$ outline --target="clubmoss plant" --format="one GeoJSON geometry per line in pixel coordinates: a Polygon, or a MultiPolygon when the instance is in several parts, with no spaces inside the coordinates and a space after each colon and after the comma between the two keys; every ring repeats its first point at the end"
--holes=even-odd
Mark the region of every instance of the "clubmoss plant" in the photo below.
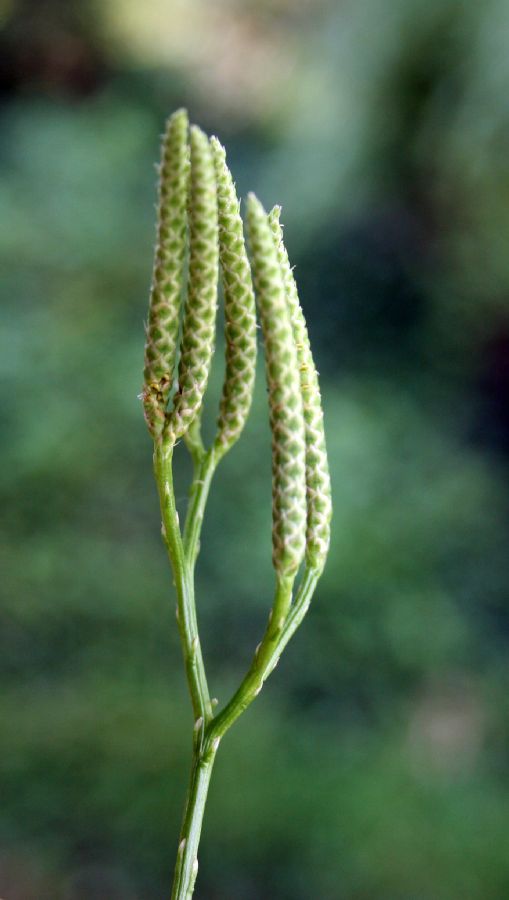
{"type": "Polygon", "coordinates": [[[209,783],[218,746],[227,730],[257,695],[307,611],[327,555],[330,534],[331,496],[319,385],[297,289],[284,244],[278,206],[268,215],[254,194],[247,198],[247,225],[251,264],[246,250],[239,202],[222,145],[193,125],[189,130],[187,113],[180,109],[169,118],[163,139],[160,172],[157,238],[146,336],[143,399],[145,420],[154,443],[154,469],[162,517],[162,534],[173,572],[177,597],[177,619],[194,719],[191,776],[178,846],[171,900],[191,899],[198,870],[198,846],[209,783]],[[213,710],[199,638],[194,591],[194,573],[205,506],[213,474],[220,460],[240,437],[251,406],[255,375],[257,343],[256,306],[262,328],[272,444],[272,559],[275,572],[274,597],[266,630],[256,648],[249,668],[233,696],[220,711],[213,710]],[[200,418],[214,348],[219,273],[223,284],[225,323],[225,373],[215,440],[206,448],[201,437],[200,418]],[[172,465],[174,447],[182,438],[193,459],[193,477],[185,522],[181,529],[175,501],[172,465]],[[187,279],[183,268],[187,250],[189,261],[187,279]],[[178,332],[181,336],[177,362],[178,332]]]}

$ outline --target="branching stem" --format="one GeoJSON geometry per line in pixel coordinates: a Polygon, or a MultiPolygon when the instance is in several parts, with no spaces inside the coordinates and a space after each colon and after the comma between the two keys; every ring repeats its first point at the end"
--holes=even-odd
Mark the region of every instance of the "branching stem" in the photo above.
{"type": "Polygon", "coordinates": [[[161,507],[163,540],[166,544],[173,572],[177,595],[177,617],[189,690],[192,702],[195,722],[201,720],[204,726],[212,717],[212,710],[198,631],[194,595],[194,582],[193,569],[185,555],[174,496],[172,466],[173,449],[160,441],[155,443],[154,460],[154,469],[161,507]]]}
{"type": "Polygon", "coordinates": [[[182,536],[174,495],[172,465],[173,449],[161,440],[155,442],[154,469],[161,507],[163,537],[172,567],[177,595],[177,618],[194,717],[192,770],[179,842],[171,900],[191,900],[198,868],[197,854],[207,794],[216,753],[220,740],[229,728],[260,692],[264,682],[275,666],[284,647],[304,617],[319,574],[316,570],[306,569],[292,606],[293,577],[279,576],[272,608],[265,634],[257,648],[250,667],[236,692],[220,713],[213,714],[199,637],[194,596],[194,569],[199,550],[200,534],[211,481],[219,458],[213,447],[194,456],[195,467],[184,531],[182,536]]]}

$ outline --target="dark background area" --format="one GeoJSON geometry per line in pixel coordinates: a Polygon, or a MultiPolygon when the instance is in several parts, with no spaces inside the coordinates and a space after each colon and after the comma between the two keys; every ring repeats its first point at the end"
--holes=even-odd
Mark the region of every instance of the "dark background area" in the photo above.
{"type": "MultiPolygon", "coordinates": [[[[165,117],[184,104],[193,120],[222,139],[241,195],[253,188],[268,207],[279,201],[322,381],[335,509],[330,558],[311,610],[263,693],[223,742],[213,780],[203,835],[197,898],[223,900],[504,900],[509,896],[508,593],[509,491],[509,5],[503,0],[467,4],[457,0],[261,1],[5,0],[0,1],[0,169],[2,518],[0,636],[0,896],[5,900],[156,900],[168,895],[189,765],[191,719],[176,630],[171,580],[160,535],[150,447],[138,398],[154,233],[155,164],[165,117]]],[[[241,677],[264,626],[271,593],[269,444],[262,369],[247,433],[220,466],[207,514],[198,573],[199,616],[212,690],[222,704],[241,677]]],[[[183,445],[176,460],[180,502],[184,511],[189,472],[183,445]]],[[[213,422],[221,378],[221,348],[206,404],[213,422]]]]}

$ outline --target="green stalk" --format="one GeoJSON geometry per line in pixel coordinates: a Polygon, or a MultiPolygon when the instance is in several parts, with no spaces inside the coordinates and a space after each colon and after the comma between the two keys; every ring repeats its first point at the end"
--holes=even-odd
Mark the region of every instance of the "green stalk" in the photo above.
{"type": "Polygon", "coordinates": [[[177,616],[189,689],[195,718],[191,777],[180,835],[171,899],[176,900],[191,900],[198,868],[197,854],[210,778],[220,738],[259,693],[265,679],[273,668],[280,641],[283,637],[292,598],[293,578],[279,576],[277,583],[274,604],[265,634],[257,649],[251,666],[236,693],[218,716],[214,717],[205,672],[198,632],[194,595],[194,571],[205,507],[211,482],[218,460],[213,447],[196,460],[190,503],[182,538],[174,496],[172,465],[173,449],[162,442],[155,442],[154,468],[161,508],[163,538],[166,544],[174,576],[177,595],[177,616]]]}
{"type": "Polygon", "coordinates": [[[265,679],[271,671],[270,663],[275,657],[283,632],[292,596],[293,578],[280,577],[277,583],[274,601],[266,630],[261,642],[256,649],[254,658],[248,671],[234,695],[220,713],[212,719],[207,732],[207,738],[211,741],[219,740],[234,722],[261,691],[265,679]]]}
{"type": "Polygon", "coordinates": [[[184,529],[183,542],[184,551],[189,564],[193,569],[199,552],[199,542],[205,507],[211,482],[217,463],[217,456],[214,446],[195,459],[194,477],[190,493],[190,501],[184,529]]]}
{"type": "Polygon", "coordinates": [[[273,648],[267,663],[264,679],[271,673],[278,663],[281,654],[291,638],[302,622],[307,612],[318,581],[321,574],[321,570],[314,568],[306,567],[303,574],[294,602],[291,607],[280,635],[277,643],[273,648]]]}
{"type": "Polygon", "coordinates": [[[194,751],[191,775],[183,822],[180,834],[171,900],[191,900],[198,869],[198,849],[207,795],[218,743],[208,744],[206,750],[194,751]]]}
{"type": "Polygon", "coordinates": [[[195,722],[201,720],[204,726],[212,716],[212,710],[197,625],[194,592],[193,566],[189,564],[184,551],[174,496],[172,466],[173,447],[167,445],[161,441],[156,441],[154,453],[154,472],[159,495],[162,519],[162,532],[172,567],[177,595],[177,618],[188,684],[192,702],[195,722]]]}
{"type": "Polygon", "coordinates": [[[172,466],[173,448],[157,441],[154,454],[154,469],[162,515],[162,531],[173,571],[177,595],[177,616],[186,672],[195,721],[193,736],[193,757],[191,777],[180,836],[171,899],[176,900],[189,900],[192,896],[198,868],[197,854],[209,784],[216,752],[219,741],[204,740],[206,726],[212,719],[212,709],[198,633],[194,594],[194,569],[199,547],[199,540],[205,505],[216,462],[214,450],[205,453],[196,467],[191,492],[191,500],[182,539],[174,496],[172,466]]]}
{"type": "Polygon", "coordinates": [[[221,738],[260,692],[264,682],[278,662],[280,654],[306,614],[320,572],[314,569],[305,569],[295,600],[292,606],[293,577],[278,576],[274,601],[265,634],[257,648],[251,665],[235,694],[219,714],[213,715],[198,633],[194,595],[194,569],[199,550],[200,533],[211,481],[219,458],[213,448],[195,459],[195,471],[190,493],[190,503],[182,537],[174,497],[172,466],[173,448],[156,441],[154,457],[154,468],[161,506],[163,533],[173,571],[177,595],[177,616],[187,678],[194,712],[193,753],[191,775],[180,834],[171,900],[191,900],[198,869],[198,849],[209,785],[216,754],[221,738]]]}

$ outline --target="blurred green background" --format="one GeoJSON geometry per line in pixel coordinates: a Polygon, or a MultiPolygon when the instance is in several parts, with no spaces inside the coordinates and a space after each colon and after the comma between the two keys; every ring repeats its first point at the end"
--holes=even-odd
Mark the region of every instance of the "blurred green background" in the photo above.
{"type": "MultiPolygon", "coordinates": [[[[190,759],[191,716],[178,645],[171,580],[161,538],[149,443],[139,406],[143,341],[154,232],[155,171],[164,119],[178,105],[225,143],[239,191],[256,190],[266,205],[280,202],[322,381],[336,511],[330,559],[308,617],[262,695],[224,741],[216,766],[205,823],[196,898],[212,900],[501,900],[509,897],[509,608],[509,251],[509,5],[506,0],[466,3],[459,0],[146,0],[0,0],[0,196],[2,428],[1,656],[0,895],[5,900],[158,900],[168,895],[190,759]]],[[[248,432],[222,464],[210,498],[198,574],[199,615],[213,693],[224,703],[246,667],[265,623],[271,590],[269,451],[262,370],[248,432]]],[[[177,463],[180,507],[185,508],[189,469],[182,446],[177,463]]],[[[207,401],[213,423],[221,375],[221,352],[207,401]]]]}

